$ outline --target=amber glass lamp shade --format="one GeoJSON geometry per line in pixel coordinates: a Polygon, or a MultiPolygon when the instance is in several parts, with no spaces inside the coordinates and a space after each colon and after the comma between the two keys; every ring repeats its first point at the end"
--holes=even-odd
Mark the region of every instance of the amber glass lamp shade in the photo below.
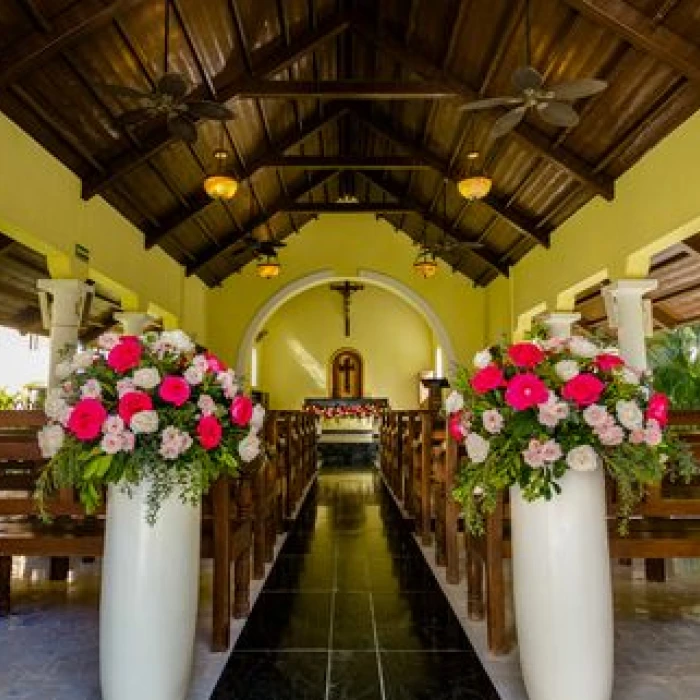
{"type": "Polygon", "coordinates": [[[426,279],[431,278],[437,273],[438,265],[433,254],[428,250],[422,250],[417,257],[413,265],[415,272],[426,279]]]}
{"type": "Polygon", "coordinates": [[[228,155],[228,152],[224,148],[219,148],[214,152],[214,156],[217,162],[217,173],[206,178],[203,184],[205,191],[210,198],[217,200],[229,200],[234,197],[238,189],[239,184],[237,180],[229,175],[223,172],[228,155]]]}
{"type": "Polygon", "coordinates": [[[281,269],[281,265],[276,257],[277,256],[267,256],[257,262],[257,275],[264,279],[271,279],[279,276],[281,269]]]}
{"type": "Polygon", "coordinates": [[[457,186],[460,193],[465,199],[472,200],[477,200],[485,198],[491,190],[492,184],[492,180],[488,177],[484,175],[477,175],[465,178],[459,181],[457,186]]]}

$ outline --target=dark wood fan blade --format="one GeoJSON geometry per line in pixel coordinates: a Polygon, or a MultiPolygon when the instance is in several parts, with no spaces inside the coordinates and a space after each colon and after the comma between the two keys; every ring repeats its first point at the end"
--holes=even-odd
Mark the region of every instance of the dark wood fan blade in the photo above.
{"type": "Polygon", "coordinates": [[[195,125],[187,117],[181,116],[176,116],[168,120],[167,125],[171,134],[187,143],[192,144],[196,142],[197,138],[197,131],[195,125]]]}
{"type": "Polygon", "coordinates": [[[579,117],[575,110],[567,103],[553,101],[538,103],[537,110],[542,119],[546,122],[555,126],[569,128],[576,126],[579,122],[579,117]]]}
{"type": "Polygon", "coordinates": [[[542,87],[544,80],[542,75],[533,66],[520,66],[515,71],[512,77],[512,83],[518,91],[523,92],[526,90],[538,90],[542,87]]]}
{"type": "Polygon", "coordinates": [[[494,140],[500,138],[518,126],[524,117],[527,107],[524,105],[511,110],[497,120],[494,124],[489,134],[489,139],[494,140]]]}
{"type": "Polygon", "coordinates": [[[512,106],[524,103],[523,102],[523,98],[517,97],[497,97],[495,98],[488,98],[468,103],[460,107],[460,110],[467,111],[475,111],[487,109],[504,106],[512,106]]]}
{"type": "Polygon", "coordinates": [[[140,100],[153,99],[153,93],[126,86],[107,84],[96,84],[95,89],[102,90],[118,97],[121,97],[140,100]]]}
{"type": "Polygon", "coordinates": [[[186,103],[186,107],[189,113],[196,118],[222,121],[231,120],[234,116],[233,112],[225,106],[216,102],[203,100],[186,103]]]}
{"type": "Polygon", "coordinates": [[[558,100],[572,100],[589,97],[599,93],[606,89],[608,85],[606,81],[595,79],[583,79],[554,85],[548,92],[558,100]]]}
{"type": "Polygon", "coordinates": [[[158,79],[156,87],[157,92],[161,94],[170,96],[177,100],[184,98],[188,90],[188,84],[184,77],[178,73],[171,72],[165,74],[158,79]]]}
{"type": "Polygon", "coordinates": [[[116,117],[117,122],[123,126],[131,126],[139,124],[149,120],[153,117],[153,111],[149,108],[139,108],[137,109],[129,110],[116,117]]]}

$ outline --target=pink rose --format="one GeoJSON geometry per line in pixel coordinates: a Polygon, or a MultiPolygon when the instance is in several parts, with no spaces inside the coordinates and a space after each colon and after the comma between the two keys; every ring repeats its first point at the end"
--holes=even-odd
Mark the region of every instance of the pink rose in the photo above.
{"type": "Polygon", "coordinates": [[[107,363],[110,368],[119,373],[124,373],[138,366],[141,360],[142,354],[142,347],[138,339],[133,336],[123,336],[117,344],[108,352],[107,363]]]}
{"type": "Polygon", "coordinates": [[[152,398],[144,392],[136,391],[132,391],[123,395],[120,399],[118,405],[118,413],[122,420],[128,425],[133,415],[139,412],[153,409],[152,398]]]}
{"type": "Polygon", "coordinates": [[[572,401],[580,407],[587,406],[596,403],[604,390],[605,386],[595,375],[588,373],[581,373],[566,383],[563,388],[562,395],[565,399],[572,401]]]}
{"type": "Polygon", "coordinates": [[[246,396],[240,395],[235,397],[231,405],[230,412],[231,418],[233,423],[239,426],[245,426],[250,423],[253,413],[253,405],[251,400],[246,396]]]}
{"type": "Polygon", "coordinates": [[[664,393],[655,393],[650,397],[645,416],[647,419],[654,420],[663,428],[668,422],[668,413],[670,406],[670,400],[664,393]]]}
{"type": "Polygon", "coordinates": [[[205,354],[208,364],[209,368],[213,373],[218,374],[219,372],[223,372],[227,370],[227,365],[214,354],[208,351],[205,354]]]}
{"type": "Polygon", "coordinates": [[[185,379],[179,376],[169,375],[164,378],[159,388],[159,395],[162,400],[178,407],[182,406],[189,399],[191,391],[189,385],[185,379]]]}
{"type": "Polygon", "coordinates": [[[461,412],[455,413],[449,416],[448,425],[450,436],[457,442],[463,441],[466,436],[466,432],[464,429],[462,421],[462,414],[461,412]]]}
{"type": "Polygon", "coordinates": [[[216,448],[221,442],[223,430],[219,420],[213,416],[203,416],[199,421],[196,429],[200,443],[204,449],[209,450],[216,448]]]}
{"type": "Polygon", "coordinates": [[[646,437],[644,429],[638,428],[631,431],[629,437],[629,442],[632,444],[640,444],[644,442],[646,437]]]}
{"type": "Polygon", "coordinates": [[[655,447],[662,443],[663,434],[659,424],[656,420],[652,419],[648,423],[646,428],[644,431],[644,441],[650,446],[655,447]]]}
{"type": "Polygon", "coordinates": [[[107,411],[99,400],[92,398],[84,398],[75,405],[68,420],[67,427],[79,440],[86,441],[92,440],[98,437],[101,433],[102,426],[108,415],[107,411]]]}
{"type": "Polygon", "coordinates": [[[524,410],[542,404],[546,403],[549,397],[549,390],[543,381],[538,377],[531,373],[517,375],[511,379],[506,388],[505,399],[508,404],[517,410],[524,410]]]}
{"type": "Polygon", "coordinates": [[[490,391],[501,387],[505,385],[505,380],[501,369],[496,364],[490,364],[485,367],[474,374],[471,379],[471,384],[474,390],[478,394],[484,394],[490,391]]]}
{"type": "Polygon", "coordinates": [[[619,356],[609,353],[600,353],[595,359],[595,364],[601,371],[608,372],[619,367],[624,366],[624,361],[619,356]]]}
{"type": "Polygon", "coordinates": [[[531,369],[541,363],[545,357],[544,353],[535,343],[524,342],[514,344],[508,348],[508,355],[513,363],[519,367],[531,369]]]}

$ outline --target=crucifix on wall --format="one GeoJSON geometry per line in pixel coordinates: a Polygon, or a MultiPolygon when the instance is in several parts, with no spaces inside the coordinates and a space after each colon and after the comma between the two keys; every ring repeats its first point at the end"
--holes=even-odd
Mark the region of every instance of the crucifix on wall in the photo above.
{"type": "Polygon", "coordinates": [[[343,304],[345,324],[345,337],[349,337],[351,332],[350,321],[350,307],[352,294],[364,290],[364,285],[347,281],[341,284],[334,284],[330,286],[331,290],[339,292],[343,298],[343,304]]]}

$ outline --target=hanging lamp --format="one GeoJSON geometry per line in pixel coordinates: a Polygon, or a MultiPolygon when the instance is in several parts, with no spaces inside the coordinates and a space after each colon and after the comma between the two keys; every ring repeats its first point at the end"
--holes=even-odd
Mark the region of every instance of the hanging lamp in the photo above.
{"type": "Polygon", "coordinates": [[[420,251],[413,264],[413,267],[417,274],[426,279],[434,277],[438,270],[438,264],[436,260],[435,255],[429,248],[423,246],[420,251]]]}
{"type": "Polygon", "coordinates": [[[239,184],[237,180],[225,172],[226,168],[226,163],[229,156],[228,152],[224,147],[224,124],[222,121],[221,126],[221,139],[220,146],[213,153],[216,163],[216,172],[204,180],[203,186],[205,191],[210,198],[217,200],[229,200],[233,198],[238,190],[239,184]]]}
{"type": "Polygon", "coordinates": [[[492,180],[483,170],[479,168],[477,162],[481,155],[479,151],[474,148],[474,122],[473,118],[470,127],[471,133],[472,147],[466,156],[469,163],[465,176],[457,182],[457,187],[461,196],[470,201],[479,200],[484,199],[490,192],[492,185],[492,180]]]}
{"type": "Polygon", "coordinates": [[[258,276],[264,279],[273,279],[280,275],[281,268],[281,264],[275,252],[271,254],[267,254],[259,258],[257,265],[257,272],[258,276]]]}

